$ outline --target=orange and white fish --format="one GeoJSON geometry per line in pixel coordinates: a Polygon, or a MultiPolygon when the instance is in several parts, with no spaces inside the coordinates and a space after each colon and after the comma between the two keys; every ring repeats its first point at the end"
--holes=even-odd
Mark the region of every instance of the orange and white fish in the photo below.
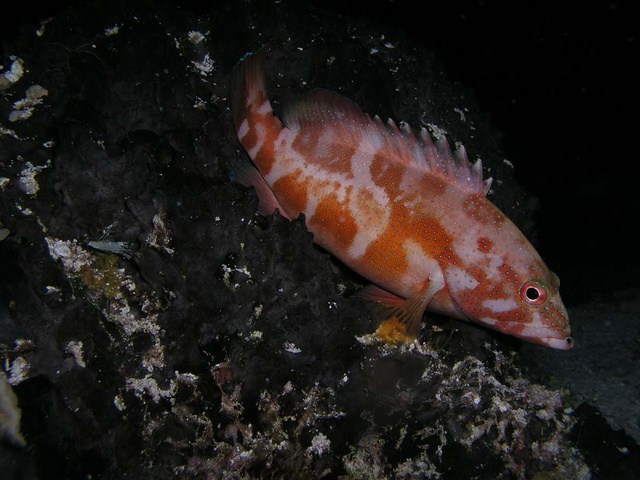
{"type": "Polygon", "coordinates": [[[370,118],[348,99],[330,91],[314,90],[283,109],[280,119],[274,115],[265,86],[263,53],[246,56],[233,72],[230,100],[237,137],[257,168],[249,164],[237,170],[236,180],[256,188],[260,213],[271,214],[277,209],[290,220],[303,214],[316,242],[375,285],[364,288],[363,297],[380,302],[383,321],[376,333],[388,342],[410,341],[419,336],[424,309],[460,319],[473,321],[517,338],[556,349],[567,350],[573,346],[567,313],[559,294],[559,280],[517,227],[486,197],[492,179],[483,180],[481,160],[470,165],[463,146],[452,152],[444,135],[434,143],[424,128],[416,136],[406,124],[399,128],[391,121],[385,124],[378,117],[370,118]]]}

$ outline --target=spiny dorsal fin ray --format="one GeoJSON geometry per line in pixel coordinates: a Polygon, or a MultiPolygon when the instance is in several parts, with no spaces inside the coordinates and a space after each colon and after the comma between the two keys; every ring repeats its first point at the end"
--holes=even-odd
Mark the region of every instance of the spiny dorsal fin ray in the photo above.
{"type": "Polygon", "coordinates": [[[468,191],[484,195],[488,192],[487,181],[483,181],[482,172],[482,165],[479,160],[471,166],[463,146],[452,152],[446,137],[442,136],[434,142],[426,129],[422,128],[418,136],[414,135],[410,127],[404,122],[399,129],[394,121],[390,119],[385,123],[378,116],[370,117],[361,110],[354,102],[337,93],[321,89],[316,89],[283,106],[281,120],[289,129],[331,129],[335,135],[335,141],[376,153],[380,152],[394,162],[405,164],[411,163],[463,188],[468,191]]]}

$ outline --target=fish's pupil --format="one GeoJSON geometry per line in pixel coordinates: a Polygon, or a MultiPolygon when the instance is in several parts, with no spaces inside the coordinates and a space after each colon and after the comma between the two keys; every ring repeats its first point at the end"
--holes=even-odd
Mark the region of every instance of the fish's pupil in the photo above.
{"type": "Polygon", "coordinates": [[[519,294],[521,299],[530,305],[535,306],[541,305],[545,302],[547,298],[547,294],[545,290],[540,286],[532,282],[525,282],[521,287],[519,294]]]}
{"type": "Polygon", "coordinates": [[[538,290],[534,287],[528,287],[526,291],[526,295],[529,300],[533,301],[537,300],[540,296],[540,294],[538,290]]]}

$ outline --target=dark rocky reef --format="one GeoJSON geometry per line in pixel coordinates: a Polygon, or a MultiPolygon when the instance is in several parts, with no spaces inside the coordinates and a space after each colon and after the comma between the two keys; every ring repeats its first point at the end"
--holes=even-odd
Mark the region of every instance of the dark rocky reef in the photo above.
{"type": "Polygon", "coordinates": [[[532,236],[535,201],[518,187],[501,150],[499,135],[466,89],[450,84],[433,54],[413,46],[401,33],[285,2],[267,6],[257,1],[226,5],[199,17],[169,4],[117,2],[108,8],[98,3],[65,11],[5,45],[0,76],[0,227],[5,234],[0,241],[0,342],[5,378],[18,398],[24,447],[8,422],[0,452],[3,478],[376,478],[597,478],[613,466],[638,474],[637,445],[621,436],[604,461],[587,439],[615,434],[589,407],[572,408],[563,392],[525,379],[518,364],[517,342],[460,322],[430,315],[419,342],[403,348],[381,345],[369,335],[374,330],[369,305],[353,296],[365,282],[315,246],[301,219],[290,222],[278,216],[259,217],[254,192],[229,182],[229,171],[244,156],[232,128],[227,99],[229,73],[246,51],[267,48],[270,92],[275,99],[317,86],[342,92],[373,114],[446,130],[452,142],[463,141],[472,160],[479,155],[495,180],[491,199],[532,236]]]}

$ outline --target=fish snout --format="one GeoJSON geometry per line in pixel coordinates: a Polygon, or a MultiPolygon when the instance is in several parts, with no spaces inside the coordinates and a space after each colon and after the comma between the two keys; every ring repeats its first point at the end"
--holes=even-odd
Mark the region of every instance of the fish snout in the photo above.
{"type": "Polygon", "coordinates": [[[567,336],[569,337],[561,338],[545,337],[535,340],[534,343],[538,343],[547,347],[559,350],[569,350],[573,348],[574,342],[573,338],[571,336],[567,336]]]}

